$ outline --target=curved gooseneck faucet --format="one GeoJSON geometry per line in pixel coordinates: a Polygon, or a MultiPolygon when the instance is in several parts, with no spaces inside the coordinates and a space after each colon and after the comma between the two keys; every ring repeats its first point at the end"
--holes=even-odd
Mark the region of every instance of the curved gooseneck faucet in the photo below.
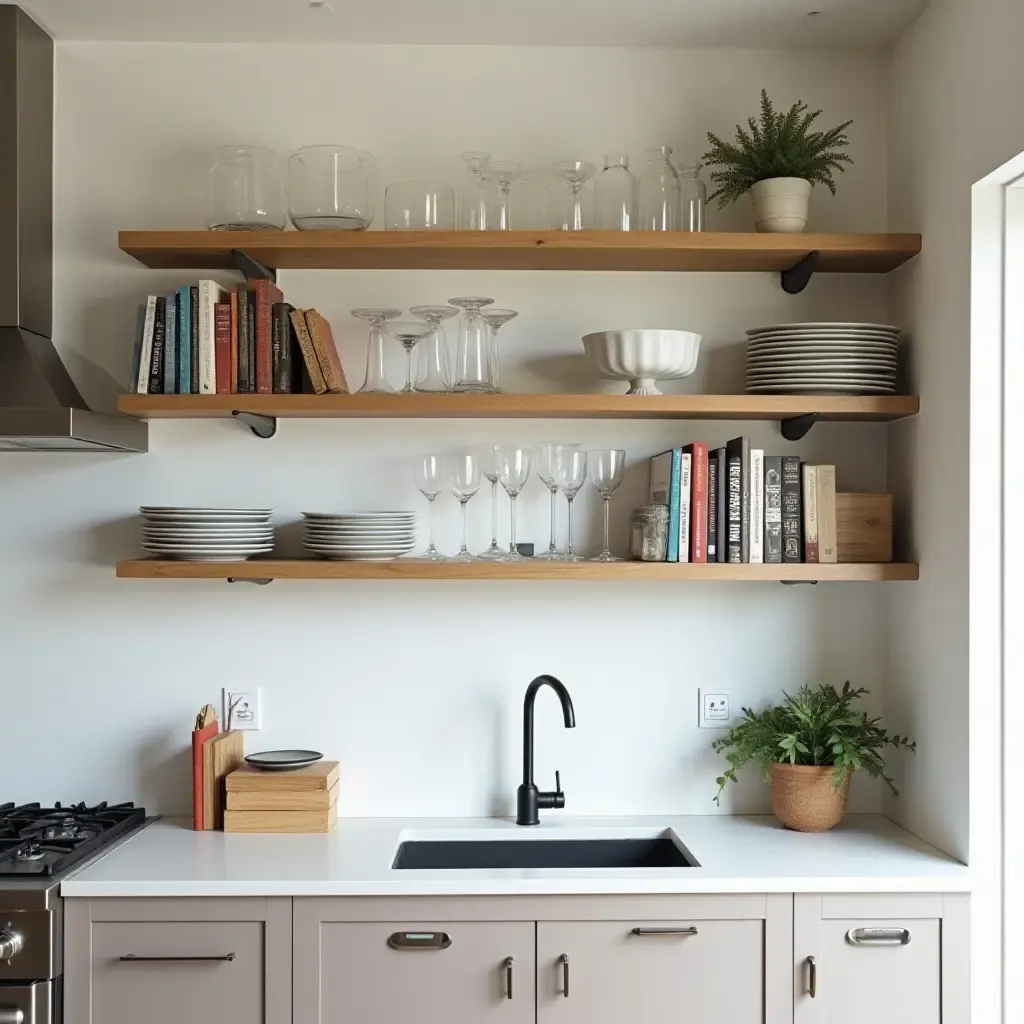
{"type": "Polygon", "coordinates": [[[554,792],[540,792],[534,782],[534,709],[537,693],[543,686],[550,686],[555,692],[561,704],[565,728],[575,728],[574,708],[569,692],[562,682],[553,676],[544,674],[536,677],[527,688],[524,701],[523,740],[523,781],[517,791],[517,825],[528,826],[539,824],[538,809],[561,808],[565,807],[565,795],[561,790],[559,773],[556,771],[556,788],[554,792]]]}

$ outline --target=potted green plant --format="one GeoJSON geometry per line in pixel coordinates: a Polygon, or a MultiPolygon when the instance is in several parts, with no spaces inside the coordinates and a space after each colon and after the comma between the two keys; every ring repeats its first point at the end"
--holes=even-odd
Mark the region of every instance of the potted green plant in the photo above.
{"type": "Polygon", "coordinates": [[[904,737],[887,733],[876,720],[853,708],[854,702],[870,692],[864,688],[853,689],[847,681],[839,692],[830,684],[813,689],[806,685],[793,695],[785,694],[782,703],[759,713],[744,707],[741,722],[711,744],[716,752],[724,753],[730,765],[717,780],[719,788],[714,802],[718,803],[728,781],[737,782],[737,772],[751,762],[759,763],[770,786],[772,810],[785,827],[800,831],[821,833],[837,825],[844,814],[852,772],[863,771],[884,781],[894,796],[898,794],[892,778],[886,774],[882,751],[887,747],[914,752],[917,744],[904,737]]]}
{"type": "Polygon", "coordinates": [[[762,89],[760,122],[749,117],[747,130],[737,124],[735,143],[727,143],[711,132],[707,135],[712,147],[702,158],[707,163],[718,167],[709,176],[717,188],[708,199],[718,198],[721,209],[750,191],[753,202],[756,226],[759,232],[799,232],[804,230],[808,217],[808,204],[812,186],[820,183],[836,195],[834,172],[843,172],[852,159],[842,150],[850,144],[845,132],[853,121],[847,121],[826,132],[810,130],[822,111],[808,112],[808,105],[799,101],[784,113],[776,112],[766,91],[762,89]]]}

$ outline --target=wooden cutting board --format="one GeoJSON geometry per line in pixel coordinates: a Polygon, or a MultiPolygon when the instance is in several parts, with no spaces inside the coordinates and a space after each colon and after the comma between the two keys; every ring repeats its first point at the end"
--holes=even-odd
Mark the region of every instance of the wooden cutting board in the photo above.
{"type": "Polygon", "coordinates": [[[336,803],[339,795],[339,783],[336,782],[330,790],[280,790],[244,792],[228,791],[226,795],[226,810],[320,810],[325,809],[336,803]]]}
{"type": "Polygon", "coordinates": [[[204,764],[204,817],[203,822],[205,830],[223,828],[225,778],[244,764],[244,732],[235,730],[230,730],[206,741],[203,748],[204,764]]]}
{"type": "Polygon", "coordinates": [[[315,764],[291,771],[264,771],[243,763],[225,779],[227,793],[256,792],[310,792],[321,791],[328,792],[335,787],[340,775],[339,761],[320,761],[315,764]]]}
{"type": "Polygon", "coordinates": [[[337,821],[337,804],[333,803],[330,807],[317,810],[233,810],[229,809],[224,812],[224,831],[232,833],[328,833],[337,821]]]}

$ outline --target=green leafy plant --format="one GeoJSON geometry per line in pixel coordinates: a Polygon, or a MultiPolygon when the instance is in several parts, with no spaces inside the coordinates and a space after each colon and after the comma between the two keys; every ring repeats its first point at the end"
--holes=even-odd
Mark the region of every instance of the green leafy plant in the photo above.
{"type": "Polygon", "coordinates": [[[810,130],[822,111],[808,112],[808,105],[798,101],[786,113],[776,112],[766,91],[762,89],[760,122],[749,117],[747,130],[737,124],[735,144],[725,142],[713,133],[707,133],[712,147],[702,158],[707,164],[720,166],[709,175],[716,188],[709,198],[718,198],[720,209],[736,201],[760,180],[782,177],[793,177],[824,185],[835,195],[836,190],[833,172],[843,172],[852,159],[841,150],[850,144],[845,131],[853,122],[847,121],[826,132],[810,130]]]}
{"type": "Polygon", "coordinates": [[[853,703],[870,692],[866,688],[853,689],[847,681],[840,692],[831,685],[823,685],[815,689],[805,685],[794,695],[784,693],[783,703],[759,713],[744,707],[741,722],[711,744],[716,752],[725,754],[730,766],[716,781],[719,788],[714,800],[717,804],[729,780],[736,783],[738,770],[752,762],[760,764],[767,780],[772,762],[799,765],[834,766],[832,789],[839,790],[848,769],[863,771],[884,781],[894,796],[898,795],[893,780],[886,773],[882,752],[886,746],[916,752],[916,743],[898,735],[889,735],[879,724],[879,720],[853,708],[853,703]]]}

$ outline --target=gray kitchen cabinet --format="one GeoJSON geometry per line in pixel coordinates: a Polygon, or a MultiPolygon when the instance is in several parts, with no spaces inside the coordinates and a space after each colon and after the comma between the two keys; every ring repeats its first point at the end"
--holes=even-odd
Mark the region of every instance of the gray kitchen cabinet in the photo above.
{"type": "Polygon", "coordinates": [[[65,1024],[182,1024],[289,1024],[291,1016],[291,900],[255,898],[213,899],[113,899],[70,899],[65,902],[65,1024]]]}
{"type": "Polygon", "coordinates": [[[796,894],[794,900],[794,1024],[863,1024],[867,1019],[882,1024],[968,1024],[969,914],[966,894],[796,894]]]}

